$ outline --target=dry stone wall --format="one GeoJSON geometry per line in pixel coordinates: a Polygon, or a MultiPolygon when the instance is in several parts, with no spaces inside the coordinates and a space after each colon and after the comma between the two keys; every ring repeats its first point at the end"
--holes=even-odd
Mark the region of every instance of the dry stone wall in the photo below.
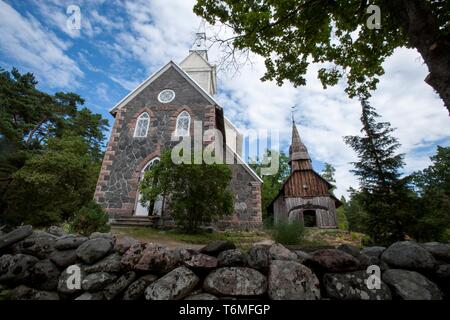
{"type": "Polygon", "coordinates": [[[88,237],[74,234],[66,234],[56,227],[45,231],[32,230],[31,226],[22,226],[8,233],[0,234],[0,299],[23,300],[140,300],[210,300],[233,299],[311,300],[326,299],[349,300],[370,300],[413,299],[434,300],[448,299],[450,283],[450,245],[439,243],[418,244],[410,241],[398,242],[388,247],[369,247],[362,250],[348,245],[343,245],[336,249],[328,249],[311,252],[293,251],[279,244],[267,245],[255,245],[247,251],[238,250],[233,243],[222,241],[212,242],[200,250],[170,249],[151,243],[144,243],[128,237],[116,238],[110,234],[94,233],[88,237]],[[379,268],[380,276],[378,285],[367,271],[368,266],[379,268]]]}

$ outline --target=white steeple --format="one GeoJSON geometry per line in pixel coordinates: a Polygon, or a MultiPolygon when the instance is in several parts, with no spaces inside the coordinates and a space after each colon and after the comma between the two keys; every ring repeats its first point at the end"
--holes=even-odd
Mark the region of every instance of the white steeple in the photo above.
{"type": "Polygon", "coordinates": [[[206,41],[206,37],[204,21],[202,21],[196,34],[196,37],[193,45],[189,51],[189,55],[180,63],[180,67],[202,87],[207,92],[213,96],[216,92],[216,67],[210,64],[208,60],[206,41]]]}
{"type": "Polygon", "coordinates": [[[190,50],[190,52],[198,52],[204,58],[207,60],[208,60],[206,43],[206,33],[202,32],[198,32],[200,33],[196,33],[196,39],[193,45],[190,50]]]}

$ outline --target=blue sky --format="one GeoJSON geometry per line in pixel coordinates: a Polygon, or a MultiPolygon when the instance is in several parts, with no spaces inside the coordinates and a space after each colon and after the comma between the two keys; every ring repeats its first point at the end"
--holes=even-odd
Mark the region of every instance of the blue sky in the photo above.
{"type": "MultiPolygon", "coordinates": [[[[74,91],[86,99],[86,106],[113,122],[108,110],[153,72],[171,60],[179,62],[187,55],[201,20],[192,13],[193,0],[106,0],[76,1],[55,0],[39,1],[30,0],[0,1],[0,30],[2,37],[0,44],[0,66],[6,70],[14,66],[23,72],[32,71],[39,81],[39,88],[47,92],[64,91],[74,91]],[[69,16],[66,11],[69,5],[78,5],[81,16],[81,30],[69,30],[66,23],[69,16]]],[[[357,160],[354,152],[343,143],[342,136],[359,133],[359,117],[360,107],[357,101],[349,99],[344,92],[345,86],[343,82],[332,88],[324,90],[317,79],[316,72],[319,66],[313,65],[307,75],[307,87],[295,88],[288,83],[280,87],[270,82],[263,83],[258,79],[264,74],[264,66],[261,58],[251,55],[252,64],[244,65],[237,73],[222,69],[218,75],[218,93],[216,98],[221,104],[226,115],[244,132],[248,130],[279,130],[281,148],[287,150],[291,133],[290,119],[292,106],[297,104],[296,116],[300,133],[313,158],[315,169],[320,172],[325,161],[336,166],[337,194],[345,194],[349,185],[357,187],[357,180],[349,171],[352,167],[350,162],[357,160]]],[[[429,159],[438,145],[450,145],[450,118],[441,101],[429,86],[422,82],[428,71],[416,51],[399,48],[384,64],[386,72],[370,103],[383,115],[383,120],[390,121],[397,130],[395,134],[399,139],[406,157],[405,174],[429,166],[429,159]]],[[[210,62],[220,63],[221,49],[213,46],[209,52],[210,62]]],[[[215,32],[213,27],[207,27],[207,32],[215,32]]]]}

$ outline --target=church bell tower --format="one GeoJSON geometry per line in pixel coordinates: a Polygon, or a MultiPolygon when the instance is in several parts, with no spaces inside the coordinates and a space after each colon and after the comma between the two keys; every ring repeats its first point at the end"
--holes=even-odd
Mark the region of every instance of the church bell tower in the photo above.
{"type": "Polygon", "coordinates": [[[193,45],[189,51],[189,55],[180,63],[180,67],[194,80],[207,92],[212,96],[216,93],[217,89],[216,66],[209,63],[208,58],[206,43],[206,34],[203,30],[203,32],[197,32],[195,41],[193,45]]]}

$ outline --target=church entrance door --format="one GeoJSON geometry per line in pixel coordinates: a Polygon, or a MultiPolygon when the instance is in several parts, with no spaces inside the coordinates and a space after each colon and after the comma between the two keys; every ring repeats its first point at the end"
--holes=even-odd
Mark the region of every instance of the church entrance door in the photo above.
{"type": "Polygon", "coordinates": [[[305,227],[315,227],[317,226],[316,211],[314,210],[305,210],[303,213],[303,222],[305,227]]]}
{"type": "MultiPolygon", "coordinates": [[[[148,206],[143,206],[140,201],[142,197],[141,193],[139,192],[136,200],[135,213],[136,216],[143,216],[156,215],[160,216],[162,212],[163,204],[163,198],[160,194],[155,201],[148,203],[148,206]]],[[[154,158],[144,167],[140,174],[139,183],[143,180],[145,172],[151,169],[155,164],[159,163],[160,159],[158,158],[154,158]]]]}

